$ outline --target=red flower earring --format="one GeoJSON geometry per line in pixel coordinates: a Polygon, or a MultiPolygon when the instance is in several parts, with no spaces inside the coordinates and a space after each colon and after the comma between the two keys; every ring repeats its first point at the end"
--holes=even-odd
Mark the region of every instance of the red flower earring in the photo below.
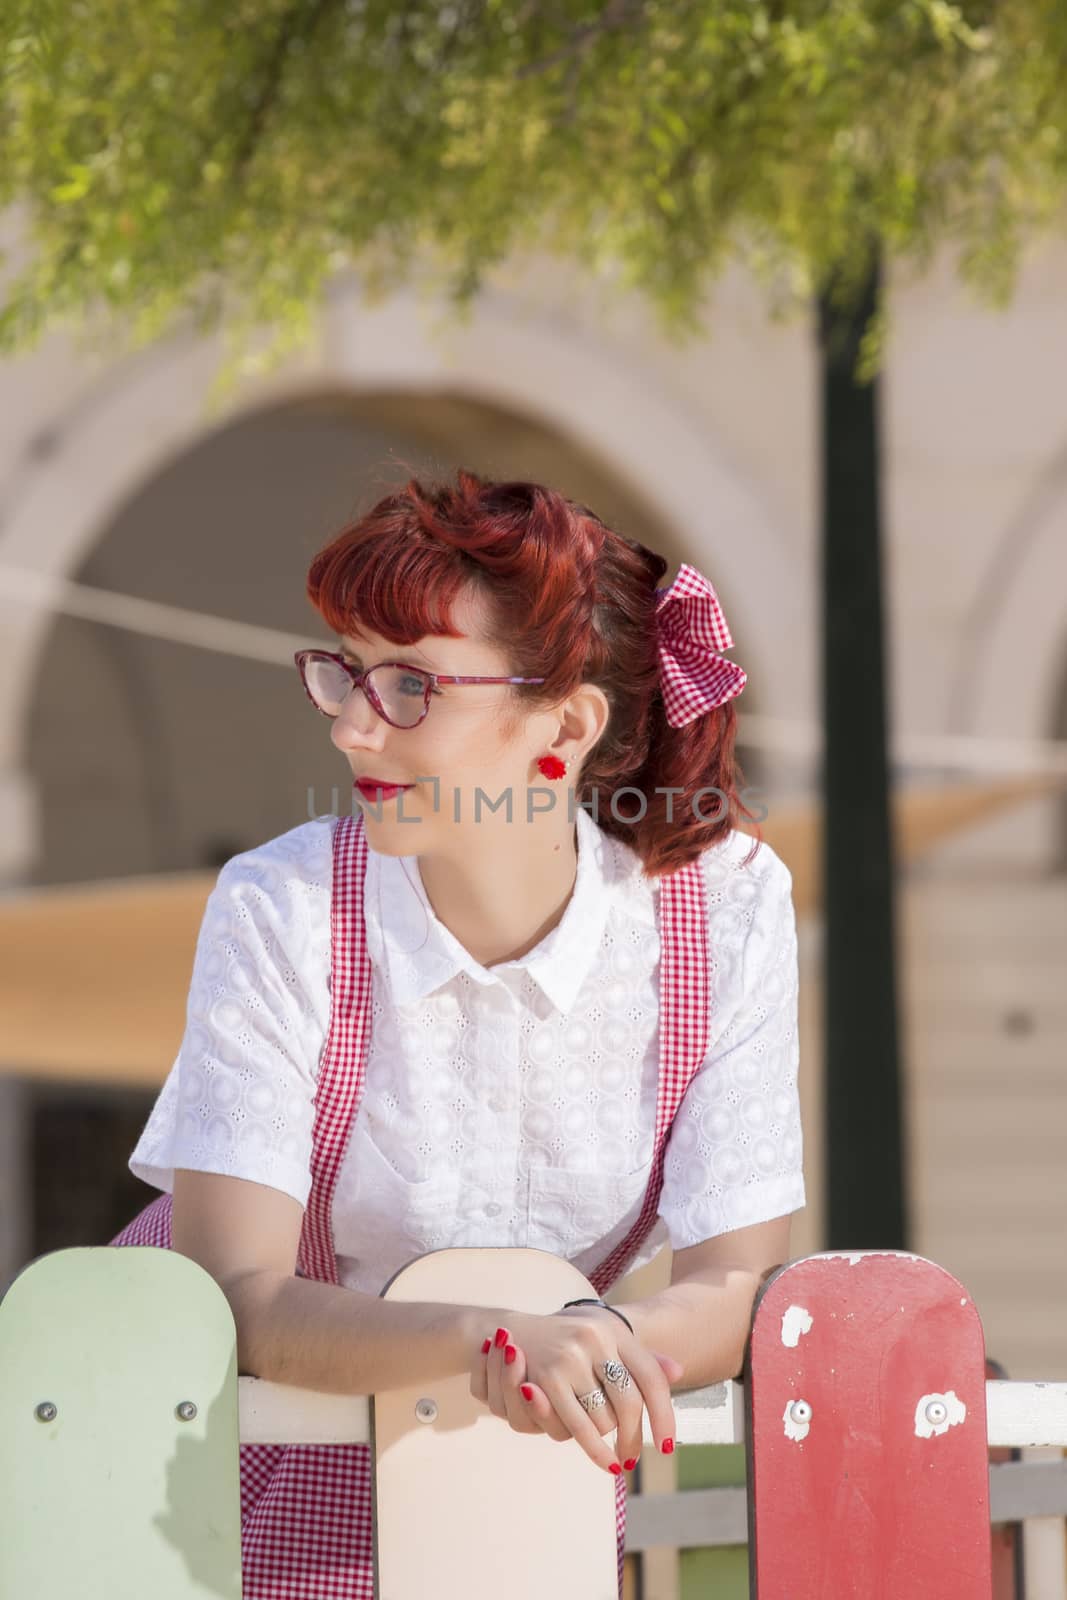
{"type": "Polygon", "coordinates": [[[565,776],[569,767],[569,761],[565,763],[553,755],[543,755],[537,759],[537,767],[546,778],[557,779],[565,776]]]}

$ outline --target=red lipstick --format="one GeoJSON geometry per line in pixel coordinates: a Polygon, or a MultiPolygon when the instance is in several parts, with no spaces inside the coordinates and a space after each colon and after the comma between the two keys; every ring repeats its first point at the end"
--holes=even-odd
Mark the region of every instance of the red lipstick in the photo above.
{"type": "Polygon", "coordinates": [[[409,784],[401,785],[385,783],[375,779],[361,778],[355,780],[354,786],[363,798],[376,804],[379,800],[389,800],[413,786],[409,784]]]}

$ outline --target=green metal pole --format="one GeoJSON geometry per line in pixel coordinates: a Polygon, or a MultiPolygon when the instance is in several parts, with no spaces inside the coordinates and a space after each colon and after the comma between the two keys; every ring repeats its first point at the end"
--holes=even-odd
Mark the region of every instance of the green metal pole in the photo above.
{"type": "Polygon", "coordinates": [[[825,1067],[826,1231],[828,1248],[908,1248],[906,1160],[903,1139],[895,961],[894,853],[890,819],[880,497],[879,380],[861,384],[853,376],[860,339],[878,300],[881,266],[876,254],[860,297],[848,308],[832,303],[830,287],[818,300],[822,415],[822,705],[824,724],[823,882],[825,917],[825,1067]]]}

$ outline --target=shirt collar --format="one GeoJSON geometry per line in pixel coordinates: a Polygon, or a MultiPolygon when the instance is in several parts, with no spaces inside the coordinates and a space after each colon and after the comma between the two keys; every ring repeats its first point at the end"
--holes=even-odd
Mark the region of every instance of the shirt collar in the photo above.
{"type": "Polygon", "coordinates": [[[644,882],[636,853],[602,831],[583,806],[576,810],[577,844],[576,883],[560,921],[535,948],[522,957],[487,968],[480,964],[437,917],[424,890],[417,856],[392,857],[375,851],[369,844],[366,882],[368,951],[374,963],[387,969],[390,993],[398,1005],[422,999],[460,972],[481,985],[502,983],[501,972],[524,968],[561,1013],[570,1010],[601,946],[610,901],[621,883],[637,875],[644,882]]]}

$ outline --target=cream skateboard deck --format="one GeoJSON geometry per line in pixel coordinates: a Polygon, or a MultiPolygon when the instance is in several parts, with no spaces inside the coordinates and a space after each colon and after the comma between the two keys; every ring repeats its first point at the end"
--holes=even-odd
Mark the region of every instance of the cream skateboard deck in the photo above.
{"type": "MultiPolygon", "coordinates": [[[[574,1439],[559,1443],[545,1434],[521,1435],[471,1396],[468,1373],[442,1381],[414,1385],[376,1395],[371,1406],[378,1600],[499,1600],[502,1594],[510,1600],[619,1600],[615,1514],[616,1478],[595,1463],[574,1439]]],[[[564,1259],[530,1248],[441,1249],[418,1257],[390,1280],[382,1295],[392,1300],[434,1300],[547,1314],[571,1299],[596,1295],[588,1280],[564,1259]]],[[[487,1311],[486,1337],[496,1330],[487,1311]]]]}

